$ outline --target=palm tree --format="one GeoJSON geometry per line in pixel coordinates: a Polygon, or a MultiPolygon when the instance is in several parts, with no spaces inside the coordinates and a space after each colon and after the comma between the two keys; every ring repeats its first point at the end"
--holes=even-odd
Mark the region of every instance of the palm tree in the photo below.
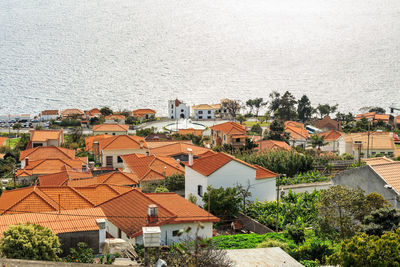
{"type": "Polygon", "coordinates": [[[313,135],[311,138],[311,144],[313,148],[318,148],[319,151],[321,146],[324,146],[328,143],[323,140],[325,140],[325,136],[323,136],[313,135]]]}

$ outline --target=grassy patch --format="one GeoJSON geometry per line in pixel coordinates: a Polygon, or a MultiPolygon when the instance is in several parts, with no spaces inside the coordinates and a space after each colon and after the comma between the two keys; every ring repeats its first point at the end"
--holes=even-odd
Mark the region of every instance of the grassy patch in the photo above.
{"type": "Polygon", "coordinates": [[[8,138],[6,141],[6,146],[9,146],[13,149],[20,139],[19,137],[17,138],[8,138]]]}
{"type": "Polygon", "coordinates": [[[258,244],[259,244],[267,239],[271,239],[292,245],[295,243],[293,241],[288,239],[281,233],[268,233],[264,235],[254,234],[250,234],[228,235],[224,235],[211,238],[218,248],[223,249],[239,249],[256,248],[258,244]]]}
{"type": "Polygon", "coordinates": [[[245,121],[244,123],[247,127],[251,127],[256,124],[260,124],[261,127],[265,127],[269,126],[270,123],[266,122],[261,123],[261,124],[257,121],[245,121]]]}

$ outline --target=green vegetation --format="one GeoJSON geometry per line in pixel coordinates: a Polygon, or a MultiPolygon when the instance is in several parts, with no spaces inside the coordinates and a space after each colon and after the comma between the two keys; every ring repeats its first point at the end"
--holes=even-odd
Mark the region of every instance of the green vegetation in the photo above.
{"type": "Polygon", "coordinates": [[[16,138],[8,138],[6,141],[6,146],[11,147],[9,148],[14,149],[16,145],[20,140],[22,138],[18,137],[16,138]]]}
{"type": "Polygon", "coordinates": [[[329,181],[331,177],[328,177],[322,174],[318,171],[307,171],[309,172],[297,174],[293,177],[281,177],[277,180],[277,184],[282,185],[289,185],[307,183],[312,183],[329,181]]]}
{"type": "Polygon", "coordinates": [[[73,248],[70,249],[70,255],[68,255],[65,259],[66,262],[85,263],[92,263],[94,262],[94,258],[93,249],[89,248],[86,243],[80,241],[77,245],[77,249],[73,248]]]}
{"type": "Polygon", "coordinates": [[[26,224],[11,225],[4,233],[0,241],[0,254],[8,258],[15,259],[38,260],[55,261],[59,260],[57,254],[61,252],[59,238],[48,228],[28,223],[26,224]]]}
{"type": "Polygon", "coordinates": [[[237,216],[239,212],[240,208],[241,199],[239,193],[238,188],[231,188],[229,187],[224,189],[223,187],[217,188],[213,188],[209,186],[207,189],[207,192],[204,193],[202,199],[204,203],[204,209],[207,210],[210,202],[210,212],[220,218],[225,219],[230,219],[237,216]]]}

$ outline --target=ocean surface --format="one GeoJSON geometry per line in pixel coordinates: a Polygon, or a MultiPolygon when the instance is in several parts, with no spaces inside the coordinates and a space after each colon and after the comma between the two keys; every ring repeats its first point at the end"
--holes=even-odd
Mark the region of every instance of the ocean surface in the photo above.
{"type": "Polygon", "coordinates": [[[386,107],[394,103],[400,106],[400,0],[394,0],[133,0],[0,0],[0,114],[29,113],[33,114],[44,109],[58,109],[70,107],[85,108],[108,106],[117,109],[154,108],[161,114],[167,114],[167,99],[179,98],[189,104],[214,103],[223,98],[246,99],[257,97],[267,98],[271,90],[290,91],[297,97],[307,93],[313,103],[339,103],[339,110],[356,112],[360,107],[372,105],[386,107]]]}

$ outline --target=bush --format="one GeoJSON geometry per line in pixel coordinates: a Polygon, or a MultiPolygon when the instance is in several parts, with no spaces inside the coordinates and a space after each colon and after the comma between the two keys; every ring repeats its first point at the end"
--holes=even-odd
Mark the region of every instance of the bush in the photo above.
{"type": "Polygon", "coordinates": [[[21,224],[15,225],[11,225],[4,233],[0,241],[0,254],[8,258],[15,259],[37,260],[54,261],[60,260],[57,254],[61,252],[59,238],[48,228],[29,223],[25,224],[21,224]]]}
{"type": "Polygon", "coordinates": [[[297,174],[293,177],[283,177],[279,178],[277,183],[280,185],[288,185],[306,183],[311,183],[328,181],[331,179],[330,178],[324,175],[323,175],[318,171],[307,171],[309,172],[297,174]]]}
{"type": "Polygon", "coordinates": [[[283,250],[287,252],[289,252],[290,249],[288,244],[280,241],[271,239],[268,239],[257,245],[257,248],[264,248],[275,247],[279,247],[283,250]]]}
{"type": "Polygon", "coordinates": [[[305,231],[304,227],[300,226],[292,225],[288,225],[286,228],[286,235],[290,238],[297,244],[304,242],[305,238],[305,231]]]}
{"type": "Polygon", "coordinates": [[[165,193],[170,191],[166,188],[167,187],[162,186],[157,187],[154,191],[156,193],[165,193]]]}
{"type": "Polygon", "coordinates": [[[313,237],[308,239],[301,245],[296,249],[292,251],[291,255],[298,260],[311,260],[320,262],[324,264],[327,262],[327,258],[334,254],[336,250],[336,246],[331,242],[333,241],[320,239],[319,237],[313,237]]]}
{"type": "Polygon", "coordinates": [[[79,242],[76,247],[79,249],[71,248],[70,251],[70,255],[68,255],[65,259],[65,261],[69,262],[86,263],[93,263],[94,259],[93,250],[87,246],[87,244],[83,242],[79,242]]]}
{"type": "Polygon", "coordinates": [[[229,187],[225,188],[221,187],[216,189],[209,186],[204,194],[202,198],[204,205],[204,209],[208,211],[208,199],[210,195],[210,212],[220,218],[225,219],[230,219],[237,216],[239,212],[241,200],[238,189],[235,187],[233,188],[229,187]]]}
{"type": "Polygon", "coordinates": [[[169,191],[173,191],[184,190],[185,188],[185,178],[183,174],[174,174],[165,178],[165,186],[169,191]]]}

